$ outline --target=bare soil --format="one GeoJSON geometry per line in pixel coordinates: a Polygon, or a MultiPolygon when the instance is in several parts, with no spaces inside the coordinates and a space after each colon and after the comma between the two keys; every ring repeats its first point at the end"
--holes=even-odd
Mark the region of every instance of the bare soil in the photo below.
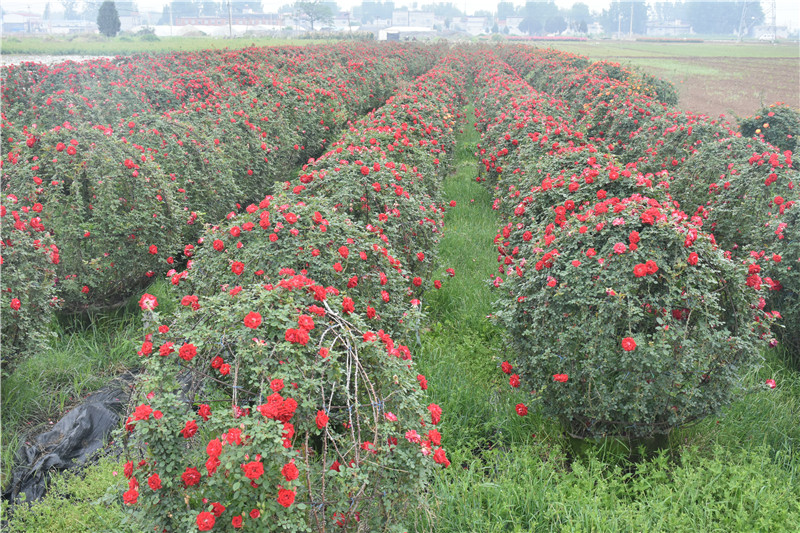
{"type": "Polygon", "coordinates": [[[687,69],[682,72],[658,67],[656,62],[646,67],[651,73],[672,82],[679,91],[679,107],[685,110],[714,117],[724,113],[728,119],[753,116],[761,107],[781,102],[800,110],[800,58],[772,58],[768,59],[721,57],[704,57],[700,58],[672,57],[662,59],[687,63],[687,69]],[[716,74],[694,73],[712,68],[716,74]]]}

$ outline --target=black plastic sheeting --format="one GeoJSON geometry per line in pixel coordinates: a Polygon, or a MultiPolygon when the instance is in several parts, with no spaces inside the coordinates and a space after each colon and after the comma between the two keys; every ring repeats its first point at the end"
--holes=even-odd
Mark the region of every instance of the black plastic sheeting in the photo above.
{"type": "Polygon", "coordinates": [[[29,502],[38,500],[45,495],[50,473],[55,470],[64,470],[83,466],[105,445],[109,434],[119,426],[134,388],[135,376],[129,372],[116,378],[104,388],[86,398],[83,403],[70,411],[48,431],[35,437],[31,445],[21,447],[17,454],[17,466],[13,472],[13,479],[8,488],[3,494],[3,498],[15,503],[19,500],[21,494],[25,493],[25,500],[29,502]]]}

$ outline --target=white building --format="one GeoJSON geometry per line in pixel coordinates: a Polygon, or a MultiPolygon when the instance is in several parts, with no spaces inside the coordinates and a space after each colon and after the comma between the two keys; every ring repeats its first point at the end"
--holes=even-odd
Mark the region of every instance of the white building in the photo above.
{"type": "Polygon", "coordinates": [[[435,25],[435,17],[433,12],[428,11],[395,10],[392,15],[392,26],[420,27],[431,28],[435,25]]]}

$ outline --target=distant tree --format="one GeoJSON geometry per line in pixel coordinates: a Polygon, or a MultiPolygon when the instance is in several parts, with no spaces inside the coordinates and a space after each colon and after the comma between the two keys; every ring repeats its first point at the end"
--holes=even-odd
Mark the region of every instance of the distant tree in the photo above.
{"type": "Polygon", "coordinates": [[[545,23],[551,18],[558,16],[558,9],[553,0],[529,0],[525,5],[523,9],[524,18],[529,19],[528,29],[523,29],[521,24],[520,29],[531,35],[545,33],[545,23]]]}
{"type": "Polygon", "coordinates": [[[513,17],[515,13],[515,8],[512,2],[505,1],[497,4],[497,18],[501,20],[505,20],[509,17],[513,17]]]}
{"type": "Polygon", "coordinates": [[[741,15],[741,25],[739,29],[740,35],[745,35],[750,33],[754,27],[763,23],[765,18],[760,2],[747,2],[737,1],[737,10],[741,15]]]}
{"type": "Polygon", "coordinates": [[[580,2],[573,4],[568,13],[569,17],[574,20],[591,20],[591,15],[590,10],[587,4],[580,2]]]}
{"type": "Polygon", "coordinates": [[[451,2],[440,2],[432,4],[423,4],[421,8],[424,11],[428,11],[433,12],[436,17],[447,18],[456,18],[464,15],[460,9],[451,2]]]}
{"type": "Polygon", "coordinates": [[[78,3],[77,0],[61,0],[61,3],[65,10],[64,14],[64,18],[68,20],[72,20],[76,19],[78,15],[76,9],[78,3]]]}
{"type": "Polygon", "coordinates": [[[50,3],[48,2],[45,7],[42,18],[46,21],[50,20],[51,15],[50,10],[50,3]]]}
{"type": "Polygon", "coordinates": [[[558,15],[557,16],[551,17],[545,22],[544,28],[545,32],[549,34],[554,33],[560,33],[567,29],[567,24],[565,20],[562,16],[558,15]]]}
{"type": "MultiPolygon", "coordinates": [[[[223,5],[212,1],[201,1],[199,11],[202,16],[213,17],[219,16],[223,14],[223,5]]],[[[227,13],[227,10],[224,11],[227,13]]]]}
{"type": "Polygon", "coordinates": [[[162,9],[162,13],[157,23],[157,24],[162,25],[169,25],[171,21],[170,13],[171,5],[164,5],[162,9]]]}
{"type": "Polygon", "coordinates": [[[331,23],[333,20],[333,15],[329,6],[320,0],[302,0],[295,3],[295,9],[299,18],[309,21],[312,32],[314,29],[314,22],[331,23]]]}
{"type": "Polygon", "coordinates": [[[499,32],[499,27],[496,21],[491,28],[491,33],[494,34],[498,34],[499,32]]]}
{"type": "Polygon", "coordinates": [[[100,32],[109,37],[113,37],[119,32],[121,25],[118,13],[114,1],[105,0],[100,6],[97,17],[97,24],[100,32]]]}
{"type": "Polygon", "coordinates": [[[624,35],[629,34],[631,23],[631,14],[633,14],[633,33],[641,35],[646,34],[648,16],[647,6],[643,0],[627,1],[621,1],[615,0],[611,4],[608,10],[604,10],[601,17],[601,22],[607,34],[615,34],[619,31],[624,35]]]}
{"type": "Polygon", "coordinates": [[[580,20],[580,21],[577,26],[577,31],[580,33],[584,34],[588,33],[588,28],[587,24],[584,20],[580,20]]]}
{"type": "Polygon", "coordinates": [[[534,35],[540,31],[541,26],[538,20],[530,16],[525,16],[518,26],[519,30],[530,35],[534,35]]]}
{"type": "Polygon", "coordinates": [[[737,34],[740,30],[746,33],[755,26],[763,22],[764,15],[759,2],[738,0],[734,1],[711,2],[707,1],[686,2],[684,14],[685,18],[696,33],[705,34],[737,34]]]}

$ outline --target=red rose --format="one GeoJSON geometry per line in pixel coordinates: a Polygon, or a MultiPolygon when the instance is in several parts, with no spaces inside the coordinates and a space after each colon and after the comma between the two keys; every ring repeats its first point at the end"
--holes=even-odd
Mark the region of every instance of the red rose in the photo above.
{"type": "Polygon", "coordinates": [[[140,308],[143,310],[151,310],[155,309],[158,305],[157,298],[153,295],[146,293],[142,295],[139,301],[140,308]]]}
{"type": "Polygon", "coordinates": [[[21,307],[21,301],[17,298],[13,298],[10,303],[10,308],[14,310],[19,310],[21,307]]]}
{"type": "Polygon", "coordinates": [[[501,370],[506,374],[511,374],[513,367],[509,362],[505,361],[501,364],[501,370]]]}
{"type": "Polygon", "coordinates": [[[514,388],[518,388],[520,385],[520,379],[518,375],[516,374],[512,374],[509,380],[510,385],[514,388]]]}
{"type": "Polygon", "coordinates": [[[137,503],[139,493],[134,487],[123,493],[123,500],[126,505],[132,505],[137,503]]]}
{"type": "Polygon", "coordinates": [[[199,531],[210,531],[215,524],[215,517],[211,512],[203,511],[197,517],[196,521],[199,531]]]}
{"type": "Polygon", "coordinates": [[[307,330],[313,330],[315,326],[313,318],[307,315],[301,315],[298,319],[298,324],[302,329],[307,330]]]}
{"type": "Polygon", "coordinates": [[[648,274],[655,274],[658,270],[659,269],[655,261],[651,260],[647,260],[645,264],[647,271],[648,274]]]}
{"type": "Polygon", "coordinates": [[[286,508],[292,505],[295,499],[295,492],[293,491],[281,488],[279,491],[277,500],[280,505],[286,508]]]}
{"type": "Polygon", "coordinates": [[[181,346],[179,350],[179,357],[187,361],[191,361],[197,354],[197,350],[195,346],[189,343],[188,343],[181,346]]]}
{"type": "Polygon", "coordinates": [[[201,404],[199,407],[198,411],[198,415],[205,421],[207,421],[211,416],[212,415],[210,406],[207,404],[201,404]]]}
{"type": "Polygon", "coordinates": [[[281,471],[281,473],[287,481],[292,481],[298,478],[299,474],[299,470],[293,462],[285,464],[281,471]]]}
{"type": "Polygon", "coordinates": [[[355,305],[353,300],[349,297],[345,297],[343,300],[343,311],[347,314],[351,314],[355,309],[355,305]]]}
{"type": "Polygon", "coordinates": [[[244,270],[244,265],[243,263],[238,261],[234,261],[231,266],[231,269],[233,273],[237,275],[237,276],[242,274],[244,270]]]}
{"type": "Polygon", "coordinates": [[[153,410],[151,406],[142,404],[135,408],[133,419],[136,420],[148,420],[153,410]]]}
{"type": "Polygon", "coordinates": [[[264,469],[263,464],[259,461],[252,461],[252,462],[241,465],[246,477],[249,479],[254,480],[258,479],[264,473],[264,469]]]}
{"type": "Polygon", "coordinates": [[[184,473],[181,475],[181,479],[187,487],[192,486],[198,484],[201,478],[201,475],[197,469],[193,467],[186,469],[184,473]]]}
{"type": "Polygon", "coordinates": [[[253,508],[249,514],[250,517],[254,519],[260,517],[260,510],[253,508]]]}
{"type": "Polygon", "coordinates": [[[328,424],[329,418],[325,412],[321,410],[318,410],[315,421],[318,428],[321,429],[325,427],[328,424]]]}
{"type": "Polygon", "coordinates": [[[625,337],[621,342],[622,348],[626,351],[632,351],[637,347],[636,343],[634,339],[630,337],[625,337]]]}
{"type": "Polygon", "coordinates": [[[637,264],[634,268],[634,273],[635,277],[639,278],[644,276],[648,273],[646,265],[639,263],[641,264],[637,264]]]}
{"type": "Polygon", "coordinates": [[[241,515],[237,515],[232,518],[231,523],[233,528],[238,529],[242,528],[243,524],[243,519],[241,515]]]}
{"type": "Polygon", "coordinates": [[[213,503],[212,504],[212,511],[215,516],[215,517],[219,518],[226,508],[220,503],[219,502],[215,502],[213,503]]]}
{"type": "Polygon", "coordinates": [[[447,458],[445,450],[442,448],[438,448],[434,453],[433,457],[435,462],[442,465],[445,468],[449,467],[451,463],[447,458]]]}
{"type": "Polygon", "coordinates": [[[442,410],[440,406],[436,404],[430,404],[428,407],[431,417],[431,423],[436,426],[440,421],[442,413],[442,410]]]}
{"type": "Polygon", "coordinates": [[[190,420],[185,423],[185,426],[180,432],[183,436],[186,439],[190,438],[196,434],[198,427],[196,421],[190,420]]]}
{"type": "Polygon", "coordinates": [[[699,259],[699,257],[697,253],[693,252],[691,253],[690,253],[688,258],[687,260],[688,264],[693,266],[697,264],[699,259]]]}
{"type": "Polygon", "coordinates": [[[525,416],[528,414],[528,410],[526,406],[522,403],[518,403],[515,408],[518,415],[521,416],[525,416]]]}
{"type": "Polygon", "coordinates": [[[161,480],[158,474],[154,472],[148,479],[148,483],[149,487],[153,490],[157,490],[163,487],[162,486],[161,480]]]}
{"type": "Polygon", "coordinates": [[[568,381],[568,375],[566,374],[554,374],[553,377],[554,381],[557,382],[564,383],[568,381]]]}
{"type": "Polygon", "coordinates": [[[254,329],[259,327],[262,321],[261,315],[257,312],[249,312],[244,319],[244,325],[249,328],[254,329]]]}

